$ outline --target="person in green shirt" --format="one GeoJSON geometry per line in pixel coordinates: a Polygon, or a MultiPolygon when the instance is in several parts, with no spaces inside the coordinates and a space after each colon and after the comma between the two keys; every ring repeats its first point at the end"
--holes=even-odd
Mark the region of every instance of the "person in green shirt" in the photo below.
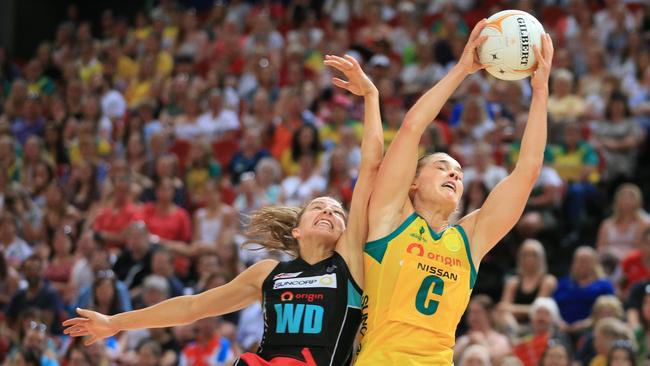
{"type": "Polygon", "coordinates": [[[48,76],[44,75],[42,67],[41,62],[36,59],[30,61],[25,69],[25,76],[28,86],[27,84],[28,93],[39,95],[51,95],[55,90],[55,84],[48,76]]]}
{"type": "Polygon", "coordinates": [[[566,193],[564,211],[567,220],[566,222],[572,230],[581,226],[585,222],[587,211],[587,203],[597,196],[596,184],[600,181],[599,166],[600,160],[594,148],[588,142],[583,139],[580,126],[574,123],[566,123],[563,128],[561,142],[551,146],[552,165],[566,184],[566,193]]]}
{"type": "Polygon", "coordinates": [[[347,97],[343,95],[337,95],[332,98],[331,114],[327,124],[320,129],[320,136],[326,150],[330,150],[340,144],[341,136],[341,127],[345,126],[352,127],[358,140],[361,141],[362,131],[363,129],[360,121],[350,118],[350,110],[353,105],[352,101],[347,97]]]}

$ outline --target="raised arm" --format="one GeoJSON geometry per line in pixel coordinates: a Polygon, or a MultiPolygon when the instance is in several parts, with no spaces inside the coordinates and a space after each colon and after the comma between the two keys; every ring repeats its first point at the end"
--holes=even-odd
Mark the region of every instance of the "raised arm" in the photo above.
{"type": "Polygon", "coordinates": [[[342,72],[348,78],[348,82],[337,78],[332,79],[334,84],[364,98],[364,125],[361,146],[361,160],[359,172],[353,194],[346,230],[337,244],[336,250],[341,254],[346,261],[355,280],[362,283],[363,267],[363,245],[367,239],[368,223],[368,204],[372,190],[372,183],[375,179],[380,165],[383,153],[383,132],[380,115],[378,90],[372,82],[365,74],[358,63],[353,57],[347,55],[343,58],[335,56],[326,56],[325,64],[342,72]]]}
{"type": "Polygon", "coordinates": [[[548,82],[553,54],[553,45],[549,35],[542,35],[542,51],[534,46],[534,51],[539,64],[531,81],[533,95],[527,123],[522,139],[520,155],[515,167],[510,175],[502,180],[490,193],[482,207],[462,219],[460,223],[468,234],[474,260],[479,260],[511,230],[521,216],[534,184],[537,179],[542,167],[547,135],[547,114],[548,82]]]}
{"type": "Polygon", "coordinates": [[[419,99],[407,113],[401,126],[390,146],[379,170],[369,209],[369,239],[373,240],[386,236],[398,226],[404,216],[410,214],[413,209],[408,196],[412,180],[415,176],[418,157],[418,146],[422,135],[427,127],[435,118],[443,106],[466,76],[484,67],[478,61],[476,49],[487,38],[479,36],[486,23],[485,18],[477,24],[471,33],[462,55],[457,65],[441,80],[432,88],[423,95],[419,99]]]}
{"type": "Polygon", "coordinates": [[[68,320],[63,323],[66,328],[63,332],[74,337],[83,336],[91,337],[84,344],[89,345],[97,341],[114,335],[120,331],[147,328],[156,328],[176,326],[190,323],[203,318],[225,314],[244,308],[261,297],[261,287],[264,280],[277,264],[275,260],[265,260],[257,263],[249,268],[227,284],[196,295],[175,297],[164,301],[158,304],[142,309],[109,316],[85,309],[77,309],[78,314],[82,316],[68,320]]]}

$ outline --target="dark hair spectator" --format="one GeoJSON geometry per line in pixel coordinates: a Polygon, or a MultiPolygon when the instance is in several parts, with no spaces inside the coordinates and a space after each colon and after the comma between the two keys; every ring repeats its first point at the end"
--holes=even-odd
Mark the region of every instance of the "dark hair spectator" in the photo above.
{"type": "Polygon", "coordinates": [[[23,289],[18,290],[11,299],[6,311],[6,316],[10,321],[10,325],[16,330],[20,325],[16,323],[22,312],[31,307],[39,309],[42,313],[43,319],[49,330],[55,334],[59,334],[61,331],[59,312],[62,307],[62,302],[61,297],[55,288],[51,286],[45,279],[43,275],[44,265],[44,260],[35,254],[26,259],[21,266],[21,271],[27,283],[27,287],[23,289]]]}

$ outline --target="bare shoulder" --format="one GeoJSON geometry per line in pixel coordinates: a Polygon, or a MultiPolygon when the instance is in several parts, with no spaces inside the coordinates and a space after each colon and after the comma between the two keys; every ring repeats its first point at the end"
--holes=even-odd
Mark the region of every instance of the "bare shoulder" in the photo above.
{"type": "Polygon", "coordinates": [[[546,286],[552,288],[554,288],[557,284],[557,279],[554,275],[550,274],[546,274],[543,279],[542,282],[542,286],[546,286]]]}
{"type": "Polygon", "coordinates": [[[257,289],[261,289],[264,281],[272,271],[278,264],[279,262],[275,260],[269,259],[265,259],[254,264],[248,268],[244,271],[231,282],[236,283],[240,286],[251,286],[257,289]]]}
{"type": "Polygon", "coordinates": [[[548,274],[543,277],[542,282],[540,286],[538,296],[552,296],[555,291],[557,287],[557,281],[556,277],[551,274],[548,274]]]}
{"type": "Polygon", "coordinates": [[[279,261],[272,259],[264,259],[252,265],[252,266],[247,270],[256,273],[265,273],[268,275],[279,263],[279,261]]]}
{"type": "Polygon", "coordinates": [[[614,220],[610,217],[605,219],[600,223],[600,225],[598,229],[598,241],[603,240],[612,229],[612,226],[614,226],[614,220]]]}

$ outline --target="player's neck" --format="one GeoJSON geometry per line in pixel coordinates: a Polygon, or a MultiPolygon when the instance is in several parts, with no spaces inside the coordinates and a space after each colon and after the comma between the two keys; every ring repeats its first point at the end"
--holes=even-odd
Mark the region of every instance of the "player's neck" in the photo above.
{"type": "Polygon", "coordinates": [[[437,232],[441,232],[449,226],[449,212],[440,208],[440,206],[434,206],[428,205],[429,207],[424,206],[426,205],[418,205],[416,201],[415,206],[416,211],[418,215],[422,217],[433,230],[437,232]]]}
{"type": "Polygon", "coordinates": [[[331,245],[326,245],[319,243],[311,243],[307,246],[301,247],[300,252],[300,257],[306,262],[312,265],[332,256],[333,252],[333,249],[331,245]]]}

